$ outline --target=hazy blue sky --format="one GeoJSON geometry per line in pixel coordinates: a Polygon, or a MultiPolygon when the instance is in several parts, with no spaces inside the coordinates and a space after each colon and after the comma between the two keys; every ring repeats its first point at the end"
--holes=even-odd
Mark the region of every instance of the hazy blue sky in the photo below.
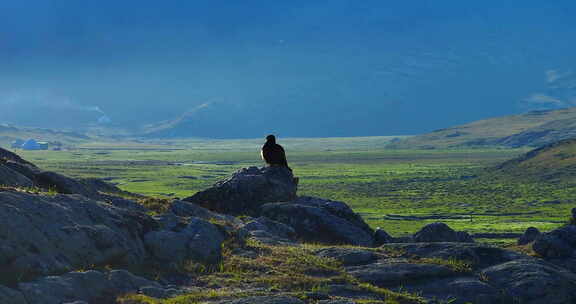
{"type": "Polygon", "coordinates": [[[117,126],[131,127],[171,118],[202,104],[209,104],[206,114],[198,116],[198,123],[212,121],[194,135],[226,137],[254,137],[273,131],[286,136],[331,136],[415,134],[483,118],[522,112],[528,109],[576,105],[576,1],[509,1],[415,0],[411,1],[349,0],[266,1],[244,0],[89,1],[85,0],[3,0],[0,6],[0,121],[62,127],[74,127],[93,122],[105,112],[117,126]],[[60,120],[61,113],[73,113],[60,120]]]}

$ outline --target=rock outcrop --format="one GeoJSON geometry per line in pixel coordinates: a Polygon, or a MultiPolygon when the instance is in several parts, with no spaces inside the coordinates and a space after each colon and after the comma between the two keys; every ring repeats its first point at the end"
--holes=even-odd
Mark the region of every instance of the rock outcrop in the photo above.
{"type": "Polygon", "coordinates": [[[164,263],[177,265],[186,261],[193,261],[208,264],[215,264],[221,260],[221,248],[224,237],[216,226],[204,220],[197,218],[193,218],[183,225],[178,224],[172,225],[169,230],[154,231],[147,233],[144,237],[144,241],[146,246],[154,258],[164,263]]]}
{"type": "Polygon", "coordinates": [[[537,228],[533,227],[529,227],[518,240],[517,243],[519,245],[525,245],[530,243],[536,240],[541,234],[541,233],[537,228]]]}
{"type": "Polygon", "coordinates": [[[546,233],[545,233],[538,237],[532,246],[533,250],[541,256],[547,258],[568,258],[573,256],[576,252],[576,225],[567,225],[546,233]]]}
{"type": "Polygon", "coordinates": [[[333,244],[349,244],[370,247],[374,245],[374,231],[363,221],[361,217],[352,211],[345,203],[317,198],[309,197],[301,197],[293,201],[280,203],[271,203],[263,205],[261,209],[261,214],[276,221],[281,222],[290,226],[294,229],[298,238],[305,241],[333,244]]]}
{"type": "Polygon", "coordinates": [[[154,221],[146,215],[114,207],[106,203],[94,201],[78,195],[66,195],[44,196],[12,191],[0,192],[0,264],[4,271],[24,277],[32,277],[66,272],[92,265],[120,264],[131,265],[142,263],[147,255],[141,238],[145,233],[154,228],[154,221]]]}
{"type": "Polygon", "coordinates": [[[261,205],[273,202],[285,202],[294,200],[296,197],[297,186],[291,171],[284,167],[275,166],[262,168],[252,167],[242,169],[232,175],[232,177],[223,181],[219,182],[209,189],[199,192],[185,200],[219,213],[235,215],[257,215],[261,205]]]}
{"type": "Polygon", "coordinates": [[[472,238],[468,233],[464,232],[457,232],[452,229],[447,225],[439,222],[426,225],[421,230],[414,234],[413,238],[414,242],[475,242],[472,238]]]}

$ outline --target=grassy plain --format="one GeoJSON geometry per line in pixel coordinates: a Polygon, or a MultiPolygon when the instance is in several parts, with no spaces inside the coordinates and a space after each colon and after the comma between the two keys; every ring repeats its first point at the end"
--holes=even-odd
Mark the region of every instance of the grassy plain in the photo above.
{"type": "MultiPolygon", "coordinates": [[[[388,150],[383,147],[393,138],[387,137],[368,137],[362,138],[300,139],[280,139],[287,151],[290,165],[300,180],[299,194],[316,196],[347,202],[374,227],[381,227],[395,236],[413,233],[429,222],[444,221],[454,228],[474,232],[521,232],[529,226],[549,230],[565,223],[576,198],[576,183],[557,183],[533,182],[487,175],[484,168],[493,166],[522,153],[527,150],[388,150]]],[[[25,158],[44,168],[77,177],[100,177],[117,184],[124,190],[157,197],[182,198],[204,189],[240,168],[248,166],[262,166],[258,153],[262,140],[197,140],[136,143],[93,143],[84,145],[73,151],[17,151],[25,158]]]]}

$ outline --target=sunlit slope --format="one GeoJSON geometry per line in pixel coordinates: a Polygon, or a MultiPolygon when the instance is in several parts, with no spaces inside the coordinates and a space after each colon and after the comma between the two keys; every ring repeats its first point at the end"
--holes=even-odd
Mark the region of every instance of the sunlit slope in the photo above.
{"type": "Polygon", "coordinates": [[[477,121],[467,124],[434,131],[430,133],[409,138],[394,144],[394,148],[449,148],[472,147],[500,146],[509,147],[535,147],[572,137],[576,137],[576,107],[557,110],[534,111],[523,114],[500,117],[477,121]]]}
{"type": "Polygon", "coordinates": [[[529,152],[524,155],[506,162],[495,168],[491,173],[498,176],[519,179],[526,179],[551,182],[572,182],[576,181],[576,139],[567,139],[555,143],[549,144],[529,152]]]}

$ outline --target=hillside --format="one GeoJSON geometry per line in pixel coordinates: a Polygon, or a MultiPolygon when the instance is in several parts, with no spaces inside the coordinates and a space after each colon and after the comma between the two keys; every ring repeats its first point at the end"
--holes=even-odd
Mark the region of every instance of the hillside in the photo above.
{"type": "Polygon", "coordinates": [[[41,128],[29,128],[17,127],[9,125],[0,125],[0,146],[9,147],[12,142],[17,139],[25,140],[31,138],[33,138],[41,141],[54,142],[59,142],[63,144],[69,144],[85,142],[90,139],[88,136],[78,133],[41,128]]]}
{"type": "Polygon", "coordinates": [[[434,131],[430,133],[409,138],[395,144],[390,147],[399,148],[461,148],[495,146],[514,148],[523,147],[534,147],[576,136],[576,107],[566,108],[567,109],[553,110],[533,111],[523,114],[500,117],[477,121],[462,125],[434,131]]]}
{"type": "Polygon", "coordinates": [[[568,182],[576,180],[576,139],[573,138],[545,145],[529,152],[517,158],[507,161],[493,169],[492,172],[498,176],[526,179],[530,179],[551,182],[568,182]]]}

